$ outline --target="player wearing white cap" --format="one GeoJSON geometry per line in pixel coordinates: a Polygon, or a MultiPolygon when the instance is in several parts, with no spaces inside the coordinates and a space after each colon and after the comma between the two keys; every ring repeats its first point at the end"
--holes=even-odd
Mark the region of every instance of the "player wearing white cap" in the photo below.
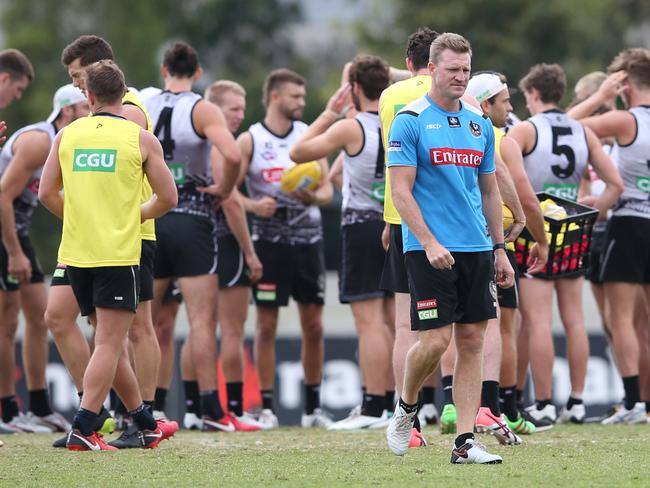
{"type": "MultiPolygon", "coordinates": [[[[504,129],[507,125],[508,114],[513,110],[510,101],[510,91],[503,75],[495,72],[480,72],[473,76],[469,81],[466,93],[475,97],[480,104],[483,111],[491,120],[495,137],[495,150],[507,166],[514,183],[516,191],[526,218],[527,225],[537,243],[531,251],[528,272],[534,273],[542,269],[548,258],[548,245],[540,205],[524,170],[522,155],[518,145],[511,138],[505,137],[504,129]]],[[[484,390],[491,379],[486,376],[488,371],[495,371],[500,383],[499,393],[501,410],[509,427],[518,434],[530,434],[536,430],[536,426],[522,418],[517,409],[515,392],[516,388],[517,340],[515,329],[515,318],[518,305],[518,279],[513,243],[508,243],[506,252],[515,272],[515,285],[510,288],[497,287],[497,296],[500,309],[499,321],[501,340],[501,353],[489,355],[486,348],[484,372],[484,390]]],[[[477,422],[487,412],[482,408],[479,412],[477,422]]],[[[483,397],[481,406],[490,407],[485,401],[483,397]]]]}
{"type": "MultiPolygon", "coordinates": [[[[5,331],[10,330],[13,338],[18,324],[18,315],[21,307],[26,320],[23,354],[29,398],[29,411],[25,414],[19,413],[15,398],[14,370],[16,358],[11,354],[0,362],[0,377],[4,378],[1,392],[3,421],[21,431],[36,432],[68,431],[71,425],[59,414],[52,412],[49,402],[45,372],[48,357],[47,330],[44,321],[46,298],[44,276],[29,237],[29,231],[33,212],[38,202],[37,194],[42,169],[56,133],[75,120],[88,114],[88,105],[82,92],[70,84],[59,88],[54,95],[53,109],[46,120],[24,127],[15,132],[5,145],[0,154],[0,219],[2,230],[2,245],[0,249],[0,320],[5,331]]],[[[13,351],[14,345],[12,339],[10,346],[13,351]]]]}

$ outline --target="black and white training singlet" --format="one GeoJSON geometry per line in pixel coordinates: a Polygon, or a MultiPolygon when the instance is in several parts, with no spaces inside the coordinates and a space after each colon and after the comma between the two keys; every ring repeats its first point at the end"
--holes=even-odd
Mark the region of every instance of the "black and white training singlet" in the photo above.
{"type": "Polygon", "coordinates": [[[309,126],[300,121],[294,121],[292,127],[286,135],[282,136],[272,133],[261,121],[253,125],[248,129],[252,139],[252,154],[246,179],[247,190],[250,198],[257,200],[265,196],[273,197],[277,203],[277,210],[271,218],[252,217],[252,237],[254,241],[262,239],[270,242],[296,245],[301,244],[311,244],[322,240],[321,212],[317,206],[305,206],[301,201],[291,197],[280,189],[280,182],[283,171],[293,166],[288,152],[309,126]]]}
{"type": "Polygon", "coordinates": [[[174,177],[178,192],[178,205],[170,212],[209,218],[213,216],[213,199],[210,195],[197,191],[195,186],[207,186],[213,182],[210,157],[211,144],[205,137],[198,134],[193,126],[192,115],[194,108],[203,98],[199,95],[190,91],[175,93],[164,91],[145,100],[145,106],[151,117],[156,137],[160,140],[164,153],[165,161],[174,177]]]}
{"type": "MultiPolygon", "coordinates": [[[[38,192],[39,184],[42,172],[42,165],[37,170],[33,172],[28,181],[24,190],[13,202],[16,226],[16,230],[19,235],[28,234],[34,210],[38,204],[38,192]]],[[[50,143],[53,141],[56,134],[56,127],[51,123],[44,121],[23,127],[14,133],[6,142],[0,153],[0,177],[4,174],[11,162],[14,156],[13,149],[13,145],[20,135],[32,131],[40,131],[46,133],[50,138],[50,143]]]]}
{"type": "Polygon", "coordinates": [[[536,143],[533,149],[528,154],[524,155],[524,164],[527,175],[535,192],[543,191],[550,194],[573,201],[577,199],[579,185],[581,178],[587,167],[589,156],[589,151],[584,127],[578,122],[559,110],[553,109],[537,114],[527,120],[534,125],[536,132],[536,143]]]}
{"type": "Polygon", "coordinates": [[[630,109],[630,113],[635,117],[637,126],[635,139],[629,144],[624,146],[618,145],[618,168],[624,183],[624,190],[621,195],[612,216],[630,216],[650,219],[650,106],[638,106],[630,109]]]}
{"type": "Polygon", "coordinates": [[[363,132],[363,144],[358,153],[352,155],[345,153],[343,164],[342,207],[341,226],[371,221],[383,221],[383,210],[385,179],[385,156],[380,131],[380,121],[377,113],[369,112],[361,112],[355,118],[363,132]]]}

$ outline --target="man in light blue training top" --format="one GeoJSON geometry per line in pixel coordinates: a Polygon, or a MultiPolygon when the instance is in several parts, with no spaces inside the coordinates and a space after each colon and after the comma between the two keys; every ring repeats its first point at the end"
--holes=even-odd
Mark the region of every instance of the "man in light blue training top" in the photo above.
{"type": "Polygon", "coordinates": [[[451,463],[502,463],[501,457],[487,453],[474,439],[473,429],[480,398],[483,338],[488,319],[496,318],[496,284],[505,287],[512,286],[514,274],[506,255],[502,228],[501,199],[496,183],[494,157],[494,137],[489,120],[478,111],[460,101],[469,80],[471,61],[470,43],[460,35],[445,32],[432,43],[428,68],[432,78],[432,85],[428,94],[403,108],[396,117],[390,131],[387,150],[393,200],[401,217],[405,259],[411,298],[411,329],[418,331],[418,340],[407,353],[402,394],[387,430],[388,447],[397,455],[403,455],[408,449],[411,429],[417,410],[417,394],[424,380],[434,369],[450,341],[453,327],[458,357],[454,374],[454,393],[458,416],[458,432],[451,458],[451,463]]]}

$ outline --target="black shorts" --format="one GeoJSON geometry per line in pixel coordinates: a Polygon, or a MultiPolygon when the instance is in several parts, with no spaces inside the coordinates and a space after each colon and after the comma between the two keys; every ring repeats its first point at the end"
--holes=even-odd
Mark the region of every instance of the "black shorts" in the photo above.
{"type": "Polygon", "coordinates": [[[380,280],[380,289],[395,293],[409,293],[409,282],[404,261],[402,233],[401,225],[394,224],[390,224],[390,238],[388,251],[386,252],[384,264],[380,280]]]}
{"type": "Polygon", "coordinates": [[[70,282],[66,268],[66,265],[58,263],[52,275],[50,286],[70,286],[70,282]]]}
{"type": "Polygon", "coordinates": [[[169,213],[156,220],[156,230],[157,244],[154,265],[154,275],[156,279],[163,278],[198,276],[208,274],[216,274],[217,268],[216,240],[213,234],[213,223],[210,219],[185,214],[169,213]]]}
{"type": "Polygon", "coordinates": [[[248,271],[243,254],[235,237],[231,234],[227,234],[217,239],[218,254],[217,267],[217,271],[220,288],[228,288],[236,286],[250,286],[251,284],[248,271]]]}
{"type": "Polygon", "coordinates": [[[298,303],[323,305],[325,288],[325,269],[323,245],[322,241],[311,244],[291,245],[259,240],[254,243],[256,252],[263,265],[263,275],[259,282],[253,285],[253,295],[256,305],[260,306],[277,307],[288,305],[289,295],[298,303]]]}
{"type": "MultiPolygon", "coordinates": [[[[28,235],[19,235],[18,236],[22,251],[29,260],[31,264],[32,271],[30,283],[40,283],[44,282],[44,275],[40,264],[36,256],[34,248],[32,246],[31,241],[28,235]]],[[[8,273],[8,255],[4,246],[0,240],[0,274],[0,290],[5,291],[15,291],[19,289],[19,281],[8,273]]]]}
{"type": "Polygon", "coordinates": [[[517,309],[519,304],[518,286],[519,284],[519,275],[515,252],[507,249],[507,255],[510,263],[513,268],[515,277],[513,286],[508,288],[503,288],[497,285],[497,300],[500,307],[503,308],[517,309]]]}
{"type": "MultiPolygon", "coordinates": [[[[153,299],[154,263],[156,248],[156,241],[150,240],[142,240],[141,248],[140,271],[140,291],[139,302],[147,301],[153,299]]],[[[52,275],[51,286],[70,286],[70,282],[65,265],[58,263],[52,275]]]]}
{"type": "Polygon", "coordinates": [[[379,287],[386,254],[381,243],[381,236],[384,226],[383,221],[370,221],[343,226],[341,230],[339,280],[339,299],[341,303],[346,303],[384,297],[389,293],[379,287]]]}
{"type": "Polygon", "coordinates": [[[601,263],[605,246],[606,236],[607,234],[605,229],[597,230],[593,228],[589,249],[590,251],[589,267],[587,270],[585,275],[586,279],[595,284],[602,284],[600,275],[601,273],[601,263]]]}
{"type": "Polygon", "coordinates": [[[154,264],[156,249],[156,241],[150,240],[142,240],[140,267],[140,287],[139,302],[149,301],[153,299],[154,291],[154,264]]]}
{"type": "Polygon", "coordinates": [[[163,304],[168,303],[174,301],[180,304],[183,300],[183,297],[179,287],[175,281],[171,281],[168,286],[163,297],[162,302],[163,304]]]}
{"type": "Polygon", "coordinates": [[[411,299],[411,330],[427,330],[439,328],[452,324],[475,323],[497,318],[495,274],[492,251],[478,252],[452,252],[455,262],[451,270],[439,270],[432,267],[423,251],[413,251],[405,253],[405,262],[408,276],[411,299]]]}
{"type": "Polygon", "coordinates": [[[87,316],[94,312],[96,308],[125,309],[135,313],[138,305],[138,297],[140,289],[140,275],[139,266],[120,266],[85,268],[67,266],[66,273],[69,277],[71,286],[79,306],[82,316],[87,316]]]}
{"type": "Polygon", "coordinates": [[[638,217],[618,217],[614,216],[610,220],[607,230],[607,235],[601,263],[601,273],[600,277],[603,282],[621,282],[645,284],[650,284],[650,219],[638,217]]]}

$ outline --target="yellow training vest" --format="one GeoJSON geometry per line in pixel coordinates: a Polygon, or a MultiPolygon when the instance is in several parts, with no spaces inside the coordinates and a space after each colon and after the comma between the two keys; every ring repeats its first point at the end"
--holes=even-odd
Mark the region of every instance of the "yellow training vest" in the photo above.
{"type": "Polygon", "coordinates": [[[59,148],[59,155],[64,191],[64,206],[63,233],[58,255],[58,263],[84,268],[137,265],[140,261],[141,243],[140,206],[142,201],[143,171],[140,147],[140,126],[121,117],[106,115],[79,118],[63,130],[59,148]]]}
{"type": "MultiPolygon", "coordinates": [[[[127,91],[122,100],[122,104],[131,104],[136,106],[142,110],[146,118],[148,131],[153,133],[153,127],[151,119],[145,107],[135,93],[131,91],[127,91]]],[[[142,223],[142,240],[156,240],[155,229],[155,221],[151,219],[142,223]]],[[[142,203],[149,201],[153,193],[150,185],[145,175],[144,180],[142,198],[142,203]]]]}
{"type": "MultiPolygon", "coordinates": [[[[431,89],[431,79],[429,75],[419,75],[409,79],[398,82],[390,86],[383,91],[380,100],[379,113],[382,131],[382,136],[384,147],[386,150],[390,128],[395,115],[406,105],[423,96],[431,89]]],[[[401,225],[401,217],[393,205],[390,187],[389,171],[386,171],[384,201],[384,220],[390,224],[401,225]]],[[[387,161],[388,152],[385,152],[387,161]]]]}

